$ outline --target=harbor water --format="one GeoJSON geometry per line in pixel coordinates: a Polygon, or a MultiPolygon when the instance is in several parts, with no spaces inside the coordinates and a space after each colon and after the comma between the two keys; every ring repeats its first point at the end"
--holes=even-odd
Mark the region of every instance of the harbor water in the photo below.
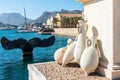
{"type": "MultiPolygon", "coordinates": [[[[2,48],[1,43],[0,44],[0,80],[28,80],[28,77],[27,64],[38,63],[43,62],[47,62],[54,61],[53,55],[54,55],[55,50],[61,47],[64,47],[67,43],[67,41],[68,37],[59,36],[55,36],[55,43],[51,46],[43,48],[40,47],[34,48],[33,52],[33,56],[32,58],[28,60],[24,60],[22,54],[22,50],[18,49],[6,50],[2,48]]],[[[45,39],[51,36],[52,35],[42,35],[35,33],[16,33],[16,31],[14,30],[0,30],[0,39],[4,36],[10,40],[18,39],[19,38],[23,38],[27,40],[31,39],[32,38],[37,37],[43,39],[45,39]]]]}

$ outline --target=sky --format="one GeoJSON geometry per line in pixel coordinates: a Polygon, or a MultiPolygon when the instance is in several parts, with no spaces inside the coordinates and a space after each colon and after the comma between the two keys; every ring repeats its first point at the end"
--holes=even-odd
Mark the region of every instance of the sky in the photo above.
{"type": "Polygon", "coordinates": [[[43,12],[48,11],[50,12],[55,11],[60,11],[61,9],[72,10],[82,10],[83,8],[83,4],[79,2],[78,2],[75,0],[0,0],[0,14],[5,13],[9,13],[16,12],[22,14],[20,15],[24,15],[24,8],[25,6],[27,18],[35,19],[41,16],[43,12]]]}

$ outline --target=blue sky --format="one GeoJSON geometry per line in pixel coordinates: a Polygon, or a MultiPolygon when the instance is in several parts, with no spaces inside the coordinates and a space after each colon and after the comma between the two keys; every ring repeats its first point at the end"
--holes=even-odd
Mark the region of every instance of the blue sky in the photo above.
{"type": "Polygon", "coordinates": [[[51,11],[49,12],[54,11],[60,11],[61,9],[74,10],[81,10],[83,9],[83,5],[75,0],[0,0],[0,14],[5,13],[17,12],[23,15],[24,15],[24,7],[25,5],[27,17],[30,18],[35,19],[42,15],[43,12],[46,11],[51,11]]]}

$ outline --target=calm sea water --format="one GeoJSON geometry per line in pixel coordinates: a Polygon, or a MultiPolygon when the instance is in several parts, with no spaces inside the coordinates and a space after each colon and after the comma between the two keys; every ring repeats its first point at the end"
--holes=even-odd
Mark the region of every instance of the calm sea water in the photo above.
{"type": "MultiPolygon", "coordinates": [[[[53,55],[54,55],[55,50],[66,45],[67,43],[67,39],[69,38],[60,36],[55,36],[56,40],[54,44],[55,45],[49,46],[51,47],[41,48],[35,48],[33,52],[33,59],[29,60],[23,60],[22,53],[22,51],[20,49],[6,50],[2,48],[1,43],[0,44],[0,80],[28,80],[28,77],[27,64],[42,62],[45,62],[54,61],[53,55]]],[[[8,38],[10,40],[16,39],[19,38],[23,38],[27,40],[28,40],[34,37],[38,37],[42,39],[44,39],[49,37],[52,35],[42,35],[35,33],[16,33],[16,31],[12,30],[1,30],[0,33],[0,39],[4,36],[8,38]]]]}

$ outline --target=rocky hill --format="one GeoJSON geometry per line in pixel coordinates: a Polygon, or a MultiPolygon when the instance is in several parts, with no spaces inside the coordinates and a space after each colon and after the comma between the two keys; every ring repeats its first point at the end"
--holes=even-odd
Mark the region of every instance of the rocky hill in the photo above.
{"type": "MultiPolygon", "coordinates": [[[[24,24],[25,20],[25,17],[18,13],[4,13],[0,15],[0,22],[4,23],[5,24],[12,24],[16,25],[20,24],[24,24]]],[[[27,17],[27,21],[29,22],[33,20],[32,19],[28,19],[27,17]]]]}
{"type": "Polygon", "coordinates": [[[47,21],[47,19],[51,17],[52,16],[54,16],[58,13],[66,14],[70,14],[74,13],[75,14],[79,14],[83,12],[79,10],[68,11],[70,10],[61,9],[63,10],[59,11],[47,12],[47,11],[43,13],[40,17],[33,21],[36,23],[39,22],[39,23],[43,23],[47,21]]]}
{"type": "MultiPolygon", "coordinates": [[[[18,13],[2,13],[4,14],[0,14],[0,22],[4,24],[8,24],[15,25],[24,24],[25,20],[25,17],[18,13]]],[[[63,9],[61,11],[57,11],[49,12],[48,11],[44,12],[43,13],[41,16],[34,20],[27,18],[27,22],[30,23],[28,22],[37,23],[43,23],[47,21],[47,19],[51,17],[52,16],[54,16],[58,13],[66,14],[70,14],[75,13],[73,14],[78,14],[83,13],[79,10],[75,10],[71,11],[63,9]]]]}

